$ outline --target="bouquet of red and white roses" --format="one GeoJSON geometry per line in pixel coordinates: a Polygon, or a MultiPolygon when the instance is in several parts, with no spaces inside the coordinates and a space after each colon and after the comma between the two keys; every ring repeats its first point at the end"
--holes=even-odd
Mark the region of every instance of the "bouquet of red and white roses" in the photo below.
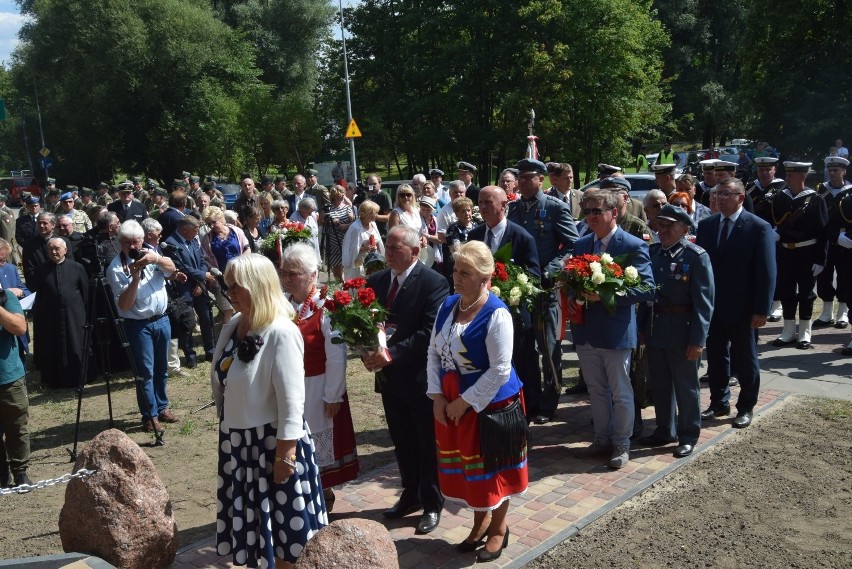
{"type": "MultiPolygon", "coordinates": [[[[614,314],[616,307],[616,298],[627,294],[628,289],[632,288],[647,289],[649,285],[643,284],[637,269],[629,264],[630,254],[614,257],[606,253],[600,255],[588,254],[568,257],[565,262],[565,266],[561,279],[574,294],[574,302],[582,307],[586,295],[598,295],[604,306],[610,314],[614,314]]],[[[582,323],[582,310],[576,310],[573,322],[582,323]]]]}
{"type": "Polygon", "coordinates": [[[279,225],[272,226],[270,233],[264,239],[261,246],[261,251],[268,256],[273,257],[281,258],[281,253],[289,246],[298,242],[311,243],[312,235],[311,229],[301,222],[286,221],[279,225]]]}

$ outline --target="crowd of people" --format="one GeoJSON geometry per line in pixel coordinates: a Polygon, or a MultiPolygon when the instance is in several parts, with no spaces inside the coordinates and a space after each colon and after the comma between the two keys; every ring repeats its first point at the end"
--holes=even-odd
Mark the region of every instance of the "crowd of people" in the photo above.
{"type": "Polygon", "coordinates": [[[21,362],[27,346],[19,299],[37,290],[34,307],[35,363],[47,388],[84,385],[82,339],[94,281],[102,277],[130,347],[142,427],[162,442],[163,424],[181,421],[169,406],[168,378],[187,368],[198,366],[194,335],[198,328],[220,422],[217,518],[217,550],[240,564],[292,567],[307,540],[326,524],[336,498],[332,488],[358,477],[355,434],[346,391],[347,355],[323,303],[321,276],[323,265],[336,281],[363,277],[387,312],[387,346],[362,355],[362,366],[375,376],[403,485],[399,501],[383,515],[392,519],[421,511],[416,531],[427,534],[439,526],[445,499],[474,510],[471,532],[456,548],[486,562],[498,558],[509,540],[508,504],[527,488],[527,437],[531,426],[552,422],[563,390],[562,352],[567,316],[582,378],[572,392],[589,391],[595,438],[575,455],[619,469],[629,463],[631,446],[673,446],[674,457],[689,457],[698,441],[702,422],[731,415],[731,384],[740,383],[733,427],[748,428],[760,389],[757,330],[776,317],[785,321],[775,344],[810,349],[814,300],[818,293],[825,306],[816,324],[848,326],[852,199],[843,156],[826,158],[828,179],[814,190],[804,186],[810,163],[785,162],[785,180],[775,178],[776,157],[756,156],[757,177],[747,188],[735,175],[736,164],[715,160],[702,161],[702,180],[676,172],[675,163],[659,162],[652,167],[658,187],[637,201],[619,167],[600,164],[598,183],[584,192],[574,189],[571,164],[525,159],[500,173],[497,186],[474,186],[475,166],[459,161],[457,179],[444,186],[442,170],[433,169],[398,187],[392,200],[373,173],[362,190],[349,185],[320,186],[315,170],[287,179],[244,175],[236,202],[228,209],[213,183],[185,173],[168,191],[135,178],[119,185],[111,202],[106,183],[96,193],[67,187],[55,203],[30,196],[15,223],[15,235],[0,238],[0,278],[5,292],[0,311],[0,410],[5,443],[0,483],[27,483],[26,386],[21,362]],[[598,293],[558,286],[568,258],[581,255],[624,259],[641,284],[631,285],[607,307],[598,293]],[[513,262],[540,279],[544,292],[515,319],[491,287],[495,253],[508,246],[513,262]],[[289,232],[296,221],[311,238],[285,247],[265,247],[268,234],[289,232]],[[706,349],[711,403],[701,410],[699,367],[706,349]],[[655,406],[656,427],[646,436],[641,415],[647,399],[655,406]],[[24,281],[9,260],[18,245],[24,281]],[[214,304],[223,328],[215,334],[214,304]]]}

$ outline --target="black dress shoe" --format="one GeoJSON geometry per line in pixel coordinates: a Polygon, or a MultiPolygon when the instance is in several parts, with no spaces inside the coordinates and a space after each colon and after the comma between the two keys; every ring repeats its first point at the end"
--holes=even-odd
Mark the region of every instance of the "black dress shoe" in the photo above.
{"type": "Polygon", "coordinates": [[[801,350],[805,350],[812,349],[812,345],[810,341],[798,341],[796,344],[796,348],[801,350]]]}
{"type": "Polygon", "coordinates": [[[712,406],[702,412],[701,415],[702,420],[709,420],[715,418],[729,415],[731,410],[729,404],[724,406],[712,406]]]}
{"type": "Polygon", "coordinates": [[[569,395],[580,394],[584,394],[588,393],[588,389],[585,382],[578,382],[577,384],[564,390],[564,393],[569,395]]]}
{"type": "Polygon", "coordinates": [[[669,440],[661,439],[653,435],[643,437],[638,440],[639,445],[647,447],[655,447],[664,446],[676,442],[676,439],[669,440]]]}
{"type": "Polygon", "coordinates": [[[749,426],[752,422],[753,414],[750,410],[746,412],[739,413],[733,421],[733,427],[738,428],[745,428],[749,426]]]}
{"type": "Polygon", "coordinates": [[[734,376],[730,376],[732,377],[729,377],[728,385],[732,387],[734,386],[738,386],[739,384],[738,378],[734,376]]]}
{"type": "Polygon", "coordinates": [[[197,367],[197,356],[194,354],[190,354],[192,355],[186,356],[186,362],[185,366],[189,369],[193,369],[193,368],[197,367]]]}
{"type": "Polygon", "coordinates": [[[543,425],[553,420],[553,416],[545,414],[538,414],[533,420],[534,423],[538,425],[543,425]]]}
{"type": "Polygon", "coordinates": [[[795,339],[789,341],[785,341],[780,338],[776,338],[772,343],[773,346],[778,347],[782,347],[792,345],[796,343],[795,339]]]}
{"type": "Polygon", "coordinates": [[[392,519],[398,519],[422,509],[422,504],[418,502],[406,501],[400,499],[393,507],[383,512],[384,517],[392,519]]]}
{"type": "Polygon", "coordinates": [[[510,532],[508,526],[503,541],[503,542],[500,548],[496,552],[491,552],[483,548],[484,549],[479,550],[477,557],[477,562],[487,562],[495,560],[499,558],[502,554],[502,550],[506,548],[508,544],[510,532]]]}
{"type": "Polygon", "coordinates": [[[814,319],[812,326],[815,328],[829,327],[835,324],[835,320],[833,319],[826,321],[818,319],[814,319]]]}
{"type": "Polygon", "coordinates": [[[834,327],[838,329],[845,329],[849,326],[849,322],[844,320],[843,321],[839,321],[835,323],[834,327]]]}
{"type": "Polygon", "coordinates": [[[845,356],[852,356],[852,347],[847,346],[841,350],[841,354],[845,356]]]}
{"type": "Polygon", "coordinates": [[[441,515],[441,511],[428,511],[423,513],[418,523],[416,533],[421,534],[426,534],[431,532],[436,529],[439,524],[441,515]]]}
{"type": "Polygon", "coordinates": [[[213,356],[214,356],[213,352],[210,352],[205,354],[205,361],[210,362],[214,361],[213,360],[213,356]]]}
{"type": "Polygon", "coordinates": [[[771,315],[767,318],[768,322],[778,322],[781,320],[781,316],[775,316],[771,315]]]}
{"type": "Polygon", "coordinates": [[[694,445],[688,444],[683,444],[676,447],[673,452],[673,456],[678,458],[682,458],[691,455],[694,449],[694,445]]]}

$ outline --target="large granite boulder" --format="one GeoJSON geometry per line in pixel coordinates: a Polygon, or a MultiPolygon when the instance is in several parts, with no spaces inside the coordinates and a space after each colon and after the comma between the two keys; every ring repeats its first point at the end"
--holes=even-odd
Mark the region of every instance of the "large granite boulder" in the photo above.
{"type": "Polygon", "coordinates": [[[174,560],[178,546],[177,529],[169,496],[151,460],[132,440],[119,430],[111,429],[99,434],[81,451],[74,465],[75,472],[81,468],[96,469],[97,473],[85,479],[74,479],[68,484],[59,520],[59,528],[63,549],[67,552],[82,552],[96,555],[116,566],[125,569],[156,569],[169,567],[174,560]]]}
{"type": "Polygon", "coordinates": [[[399,569],[399,564],[395,545],[386,527],[372,520],[353,518],[335,521],[321,530],[307,543],[296,564],[296,569],[327,569],[333,567],[352,569],[399,569]]]}

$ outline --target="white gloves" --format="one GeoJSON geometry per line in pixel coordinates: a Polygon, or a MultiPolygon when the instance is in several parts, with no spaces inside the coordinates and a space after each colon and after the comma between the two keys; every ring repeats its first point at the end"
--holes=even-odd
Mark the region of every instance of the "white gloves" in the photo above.
{"type": "Polygon", "coordinates": [[[845,231],[841,231],[839,235],[838,240],[838,245],[848,249],[852,249],[852,240],[847,235],[845,231]]]}
{"type": "Polygon", "coordinates": [[[813,264],[812,269],[814,278],[815,277],[816,277],[823,271],[824,267],[824,266],[816,264],[813,264]]]}

